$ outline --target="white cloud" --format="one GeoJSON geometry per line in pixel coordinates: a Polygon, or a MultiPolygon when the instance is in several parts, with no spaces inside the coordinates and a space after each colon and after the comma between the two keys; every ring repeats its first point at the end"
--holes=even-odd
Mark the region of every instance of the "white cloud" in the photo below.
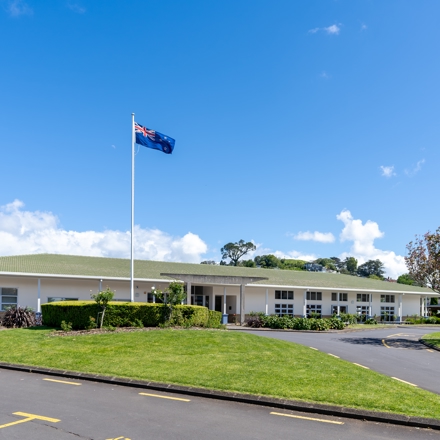
{"type": "Polygon", "coordinates": [[[361,26],[361,31],[367,30],[368,29],[367,25],[363,24],[361,26]]]}
{"type": "Polygon", "coordinates": [[[340,32],[340,27],[337,25],[335,24],[328,27],[323,28],[324,31],[331,35],[338,35],[340,32]]]}
{"type": "Polygon", "coordinates": [[[277,258],[282,259],[280,258],[291,259],[297,259],[307,261],[313,261],[317,259],[319,257],[314,254],[308,254],[293,250],[286,253],[281,251],[277,251],[273,253],[277,258]]]}
{"type": "Polygon", "coordinates": [[[380,168],[382,172],[382,176],[389,178],[397,175],[394,171],[394,166],[380,166],[380,168]]]}
{"type": "Polygon", "coordinates": [[[76,3],[74,3],[68,2],[67,5],[68,8],[73,11],[80,14],[84,14],[86,11],[86,9],[80,5],[76,3]]]}
{"type": "Polygon", "coordinates": [[[341,24],[337,25],[338,24],[334,24],[332,25],[327,27],[319,28],[320,27],[314,28],[309,30],[308,33],[315,34],[320,31],[322,31],[330,35],[337,35],[340,33],[341,27],[340,29],[341,24]]]}
{"type": "Polygon", "coordinates": [[[314,241],[324,243],[332,243],[336,240],[335,239],[334,235],[331,233],[324,233],[316,231],[312,232],[308,231],[304,232],[300,232],[292,237],[296,240],[309,241],[314,241]]]}
{"type": "Polygon", "coordinates": [[[23,15],[32,15],[33,11],[24,1],[20,0],[12,0],[7,3],[7,10],[12,17],[17,17],[23,15]]]}
{"type": "Polygon", "coordinates": [[[344,210],[337,215],[337,219],[342,221],[345,225],[340,235],[340,242],[353,241],[350,251],[343,253],[339,258],[344,258],[348,256],[353,256],[358,259],[359,265],[369,260],[373,260],[377,259],[381,260],[384,264],[387,276],[394,278],[407,271],[403,256],[397,255],[392,251],[385,251],[378,249],[374,246],[374,241],[379,238],[383,238],[384,234],[379,228],[378,224],[369,220],[363,224],[361,220],[353,218],[349,210],[344,210]]]}
{"type": "Polygon", "coordinates": [[[328,72],[322,71],[320,75],[319,76],[324,79],[328,79],[331,77],[326,73],[328,72]]]}
{"type": "MultiPolygon", "coordinates": [[[[0,207],[0,255],[11,255],[45,253],[52,253],[108,257],[129,258],[130,254],[130,231],[107,230],[102,232],[90,231],[68,231],[60,228],[58,218],[50,212],[30,211],[23,210],[24,204],[19,199],[11,203],[0,207]]],[[[191,262],[196,263],[201,261],[201,256],[207,252],[208,248],[204,241],[197,235],[189,232],[182,237],[174,237],[158,229],[145,229],[135,226],[135,257],[139,259],[147,259],[163,261],[191,262]]]]}
{"type": "Polygon", "coordinates": [[[421,169],[423,164],[425,163],[425,159],[421,159],[423,160],[418,161],[415,167],[411,170],[405,170],[405,174],[410,177],[412,177],[416,175],[421,169]]]}

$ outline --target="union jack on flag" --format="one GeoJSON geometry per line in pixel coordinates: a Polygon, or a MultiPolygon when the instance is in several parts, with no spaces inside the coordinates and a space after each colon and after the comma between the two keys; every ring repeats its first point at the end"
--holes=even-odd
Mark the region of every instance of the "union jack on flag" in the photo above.
{"type": "Polygon", "coordinates": [[[160,150],[166,154],[171,154],[173,151],[175,143],[175,140],[154,130],[151,130],[135,122],[134,125],[135,131],[136,143],[144,146],[148,148],[160,150]]]}

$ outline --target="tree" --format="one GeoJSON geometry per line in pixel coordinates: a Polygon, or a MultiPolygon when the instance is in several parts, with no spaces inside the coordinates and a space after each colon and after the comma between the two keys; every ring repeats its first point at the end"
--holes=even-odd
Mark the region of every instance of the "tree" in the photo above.
{"type": "Polygon", "coordinates": [[[230,263],[231,266],[237,266],[240,258],[246,254],[251,251],[256,251],[256,246],[251,242],[244,242],[244,240],[240,240],[239,242],[231,243],[233,242],[228,243],[222,247],[220,251],[222,255],[222,261],[228,258],[231,260],[230,263]]]}
{"type": "Polygon", "coordinates": [[[275,256],[271,254],[267,255],[257,256],[253,259],[256,265],[261,267],[262,268],[267,268],[271,269],[276,268],[280,268],[281,264],[280,260],[275,256]]]}
{"type": "Polygon", "coordinates": [[[366,277],[370,277],[370,275],[374,275],[380,279],[383,279],[383,276],[385,272],[383,263],[378,259],[374,260],[369,260],[365,263],[359,266],[357,270],[357,273],[361,276],[366,277]]]}
{"type": "Polygon", "coordinates": [[[336,271],[336,266],[334,261],[330,258],[320,258],[316,260],[315,259],[314,263],[319,264],[327,269],[336,271]]]}
{"type": "Polygon", "coordinates": [[[435,292],[440,293],[440,226],[435,233],[428,232],[421,237],[417,235],[414,243],[411,241],[406,247],[409,255],[404,258],[410,275],[414,280],[422,286],[430,288],[435,292]]]}
{"type": "Polygon", "coordinates": [[[247,260],[243,260],[239,262],[240,266],[252,268],[255,268],[256,266],[255,261],[251,259],[247,260]]]}
{"type": "Polygon", "coordinates": [[[344,261],[344,265],[350,274],[355,274],[357,270],[357,267],[358,261],[356,258],[352,257],[347,257],[344,261]]]}
{"type": "Polygon", "coordinates": [[[101,329],[103,324],[105,312],[109,302],[113,299],[114,295],[114,292],[112,291],[107,287],[107,289],[96,294],[92,294],[91,296],[102,310],[101,314],[101,318],[99,326],[101,329]]]}
{"type": "Polygon", "coordinates": [[[181,282],[174,281],[169,284],[168,288],[164,291],[159,290],[155,290],[154,293],[157,298],[163,302],[165,314],[165,320],[170,321],[173,315],[174,310],[174,306],[181,304],[187,296],[186,292],[184,290],[184,286],[181,282]]]}
{"type": "Polygon", "coordinates": [[[407,273],[400,275],[397,279],[397,283],[402,284],[410,285],[414,285],[415,281],[411,276],[411,275],[407,273]]]}
{"type": "Polygon", "coordinates": [[[302,260],[290,259],[281,259],[280,262],[282,266],[281,267],[282,269],[287,270],[305,270],[304,265],[305,267],[306,261],[302,260]]]}
{"type": "Polygon", "coordinates": [[[199,264],[215,265],[216,265],[216,262],[213,260],[206,260],[204,261],[203,261],[199,264]]]}

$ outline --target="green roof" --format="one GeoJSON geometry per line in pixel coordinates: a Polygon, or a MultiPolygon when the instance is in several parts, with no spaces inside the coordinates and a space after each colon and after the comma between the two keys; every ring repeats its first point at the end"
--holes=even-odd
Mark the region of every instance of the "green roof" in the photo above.
{"type": "MultiPolygon", "coordinates": [[[[337,290],[349,289],[423,293],[429,295],[437,295],[429,289],[353,276],[331,273],[251,268],[213,265],[135,260],[135,279],[161,279],[168,280],[170,279],[159,274],[164,273],[203,275],[262,277],[269,278],[254,284],[281,286],[301,286],[313,288],[328,288],[337,290]]],[[[81,276],[101,278],[130,278],[130,259],[124,259],[52,254],[35,254],[15,256],[0,257],[0,273],[13,273],[50,275],[81,276]]]]}

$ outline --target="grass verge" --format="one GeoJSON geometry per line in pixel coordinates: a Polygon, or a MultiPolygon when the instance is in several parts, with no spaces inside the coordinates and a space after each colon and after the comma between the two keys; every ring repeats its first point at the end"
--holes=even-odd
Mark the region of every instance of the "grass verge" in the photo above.
{"type": "Polygon", "coordinates": [[[0,360],[6,362],[141,379],[212,389],[232,391],[373,410],[440,419],[440,396],[396,381],[385,376],[297,344],[244,333],[206,330],[166,330],[126,333],[114,333],[80,336],[49,337],[50,330],[37,328],[0,331],[0,360]]]}
{"type": "Polygon", "coordinates": [[[440,332],[435,332],[423,336],[421,339],[425,342],[434,346],[440,349],[440,332]]]}

